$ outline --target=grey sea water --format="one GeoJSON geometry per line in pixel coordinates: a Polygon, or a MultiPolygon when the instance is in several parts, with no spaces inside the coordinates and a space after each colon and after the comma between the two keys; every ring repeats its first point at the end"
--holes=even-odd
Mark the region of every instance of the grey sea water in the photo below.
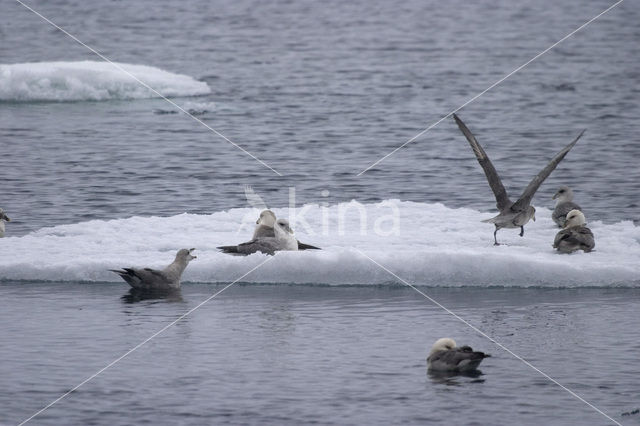
{"type": "MultiPolygon", "coordinates": [[[[524,424],[611,424],[601,415],[421,297],[411,289],[395,287],[322,287],[271,285],[234,286],[42,414],[32,424],[186,424],[524,424]],[[427,375],[425,360],[430,344],[444,334],[493,355],[482,362],[479,375],[450,377],[427,375]]],[[[2,423],[13,424],[23,420],[160,329],[223,286],[186,285],[179,299],[137,301],[120,285],[55,284],[19,284],[2,286],[3,341],[0,368],[3,384],[0,400],[2,423]],[[30,314],[24,314],[25,299],[31,301],[30,314]]],[[[639,408],[637,317],[629,314],[639,310],[638,289],[463,289],[429,289],[432,296],[622,423],[638,424],[638,415],[625,415],[639,408]]]]}
{"type": "MultiPolygon", "coordinates": [[[[198,117],[279,171],[281,178],[183,114],[153,114],[158,110],[175,110],[163,100],[135,101],[0,104],[2,208],[16,212],[11,232],[19,235],[46,225],[138,215],[208,212],[246,205],[240,184],[251,184],[280,206],[286,204],[289,186],[297,187],[297,202],[318,202],[322,190],[330,190],[329,202],[357,199],[363,202],[395,198],[490,210],[496,205],[472,151],[450,118],[360,177],[358,173],[611,5],[612,2],[388,2],[158,2],[46,1],[32,4],[38,11],[114,61],[154,66],[207,81],[213,93],[196,101],[216,103],[216,109],[198,117]]],[[[637,165],[640,106],[639,30],[640,7],[634,2],[625,2],[460,111],[496,164],[508,190],[516,197],[549,158],[585,127],[588,132],[541,189],[534,202],[548,207],[559,184],[574,186],[578,201],[588,207],[588,220],[638,220],[640,169],[637,165]]],[[[0,62],[99,60],[96,56],[17,3],[8,0],[0,5],[0,62]]]]}
{"type": "MultiPolygon", "coordinates": [[[[279,176],[161,100],[118,100],[99,102],[0,102],[0,205],[12,218],[7,234],[20,237],[46,226],[138,216],[206,213],[246,206],[241,185],[250,183],[274,205],[287,205],[288,187],[295,187],[298,204],[320,201],[338,202],[356,199],[364,203],[394,198],[490,211],[494,200],[470,148],[450,118],[362,175],[358,173],[614,3],[605,1],[509,2],[358,1],[350,2],[258,1],[35,1],[27,4],[114,61],[152,66],[205,81],[213,89],[210,95],[175,100],[208,105],[197,117],[276,169],[279,176]]],[[[411,290],[394,285],[375,287],[290,286],[285,283],[233,287],[33,420],[32,424],[422,424],[609,424],[607,419],[411,290]],[[425,359],[431,343],[443,335],[492,354],[477,377],[435,377],[427,375],[425,359]]],[[[589,219],[607,222],[637,221],[640,202],[640,102],[640,6],[627,0],[458,112],[488,151],[514,199],[545,163],[584,127],[588,132],[538,192],[533,204],[550,207],[553,193],[561,183],[572,186],[589,219]]],[[[0,282],[0,424],[18,424],[221,288],[215,285],[187,283],[179,299],[139,300],[127,296],[125,284],[0,282]]],[[[629,288],[551,289],[477,288],[425,288],[426,292],[622,423],[639,424],[638,345],[638,290],[629,288]]],[[[16,2],[0,1],[0,63],[97,60],[96,56],[16,2]]]]}

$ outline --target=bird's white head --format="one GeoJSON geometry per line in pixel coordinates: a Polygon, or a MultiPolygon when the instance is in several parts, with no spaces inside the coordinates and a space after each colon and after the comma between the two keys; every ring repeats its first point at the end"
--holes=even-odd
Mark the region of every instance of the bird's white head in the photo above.
{"type": "Polygon", "coordinates": [[[4,213],[3,209],[0,208],[0,221],[4,221],[9,222],[12,220],[4,213]]]}
{"type": "Polygon", "coordinates": [[[441,338],[436,341],[432,347],[429,355],[432,355],[433,353],[445,350],[450,350],[455,348],[456,347],[456,343],[453,339],[449,338],[441,338]]]}
{"type": "Polygon", "coordinates": [[[277,228],[289,234],[293,234],[294,233],[287,219],[278,219],[276,222],[277,228]]]}
{"type": "Polygon", "coordinates": [[[586,219],[583,213],[579,210],[574,209],[567,213],[565,222],[564,223],[563,228],[569,228],[577,226],[582,226],[586,224],[586,219]]]}
{"type": "Polygon", "coordinates": [[[195,249],[196,248],[193,248],[189,249],[180,249],[177,254],[176,256],[176,260],[179,260],[188,263],[192,260],[197,258],[197,256],[192,255],[192,253],[195,249]]]}
{"type": "Polygon", "coordinates": [[[263,225],[269,227],[274,227],[274,225],[276,221],[276,215],[270,210],[265,210],[263,211],[262,211],[259,218],[256,222],[256,224],[261,225],[263,225]]]}
{"type": "Polygon", "coordinates": [[[557,204],[564,202],[569,202],[573,200],[573,191],[567,186],[561,186],[551,199],[557,200],[556,203],[557,204]]]}

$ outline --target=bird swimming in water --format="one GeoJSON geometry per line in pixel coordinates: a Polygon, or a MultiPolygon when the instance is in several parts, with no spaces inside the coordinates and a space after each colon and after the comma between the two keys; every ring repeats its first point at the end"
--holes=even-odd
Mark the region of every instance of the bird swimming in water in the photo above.
{"type": "Polygon", "coordinates": [[[441,338],[436,341],[432,347],[427,360],[428,368],[430,371],[453,372],[465,373],[475,371],[484,358],[491,356],[482,352],[474,351],[471,347],[467,346],[457,347],[455,341],[450,338],[441,338]]]}
{"type": "Polygon", "coordinates": [[[289,223],[286,219],[279,219],[273,224],[274,236],[260,236],[249,241],[235,246],[226,246],[216,247],[226,253],[240,255],[247,255],[259,252],[272,255],[277,251],[298,251],[298,243],[296,239],[293,235],[293,230],[290,228],[289,223]]]}
{"type": "Polygon", "coordinates": [[[535,208],[530,204],[536,191],[539,187],[582,136],[584,133],[584,129],[577,138],[559,152],[538,175],[533,178],[518,200],[514,202],[510,200],[497,172],[484,150],[467,127],[457,115],[453,114],[456,123],[469,142],[479,163],[483,169],[489,184],[496,198],[499,214],[493,218],[482,221],[495,224],[494,238],[494,245],[500,245],[497,241],[497,231],[503,228],[521,228],[520,236],[524,236],[524,226],[531,219],[535,220],[535,208]]]}
{"type": "MultiPolygon", "coordinates": [[[[258,238],[269,237],[275,237],[274,226],[277,219],[275,214],[270,210],[263,210],[260,215],[256,223],[257,225],[254,231],[252,239],[254,240],[258,238]]],[[[320,250],[320,248],[307,244],[298,241],[298,250],[309,250],[313,249],[320,250]]]]}
{"type": "Polygon", "coordinates": [[[558,226],[562,228],[566,220],[567,214],[572,210],[582,210],[582,208],[577,204],[573,202],[573,191],[567,186],[561,186],[551,199],[556,200],[555,210],[552,213],[552,219],[558,226]]]}
{"type": "Polygon", "coordinates": [[[12,220],[4,213],[3,209],[0,208],[0,238],[4,237],[5,233],[5,222],[9,222],[12,220]]]}
{"type": "Polygon", "coordinates": [[[579,210],[572,210],[567,214],[567,218],[564,224],[564,228],[556,234],[554,241],[553,247],[562,253],[571,253],[580,250],[585,252],[589,252],[593,250],[595,246],[594,236],[592,232],[586,225],[586,220],[584,214],[579,210]]]}
{"type": "Polygon", "coordinates": [[[182,249],[178,251],[173,262],[162,270],[156,270],[149,268],[140,269],[136,268],[124,268],[121,270],[111,270],[119,275],[135,289],[144,290],[176,290],[180,288],[181,284],[180,280],[183,273],[190,261],[197,257],[191,254],[196,249],[193,248],[189,249],[182,249]]]}

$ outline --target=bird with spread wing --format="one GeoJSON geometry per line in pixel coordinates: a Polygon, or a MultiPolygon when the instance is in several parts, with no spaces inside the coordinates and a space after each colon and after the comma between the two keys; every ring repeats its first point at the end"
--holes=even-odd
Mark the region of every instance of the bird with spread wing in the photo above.
{"type": "Polygon", "coordinates": [[[535,209],[531,204],[533,197],[540,186],[584,134],[584,130],[569,144],[554,156],[551,160],[531,181],[517,201],[511,201],[503,184],[495,168],[487,155],[472,133],[457,115],[453,113],[453,118],[468,141],[478,161],[484,172],[497,201],[498,216],[482,221],[495,224],[494,239],[494,245],[500,245],[497,241],[497,231],[503,228],[521,228],[520,236],[524,236],[524,226],[531,219],[535,220],[535,209]]]}

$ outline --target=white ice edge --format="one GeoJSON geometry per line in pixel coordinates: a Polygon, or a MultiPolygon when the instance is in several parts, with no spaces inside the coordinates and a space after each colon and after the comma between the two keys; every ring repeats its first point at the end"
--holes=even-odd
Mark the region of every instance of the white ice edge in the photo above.
{"type": "Polygon", "coordinates": [[[46,101],[94,101],[157,98],[158,94],[151,91],[130,75],[132,75],[166,97],[193,96],[210,94],[211,90],[205,82],[198,81],[191,76],[169,72],[155,67],[120,63],[115,64],[99,61],[79,61],[77,62],[47,62],[12,64],[0,64],[0,101],[21,102],[46,101]]]}
{"type": "MultiPolygon", "coordinates": [[[[287,208],[274,209],[277,215],[295,220],[296,235],[300,241],[322,247],[323,251],[280,252],[270,261],[242,281],[260,283],[376,284],[399,282],[360,253],[363,252],[408,282],[418,285],[455,286],[606,286],[613,285],[640,286],[640,230],[630,220],[607,225],[598,221],[588,222],[596,237],[596,252],[559,255],[551,246],[557,229],[550,218],[550,210],[538,206],[537,221],[527,224],[524,238],[518,236],[518,230],[501,230],[498,234],[503,246],[493,247],[493,225],[479,222],[492,214],[468,209],[452,209],[443,205],[388,200],[377,204],[344,203],[327,207],[308,205],[291,211],[287,208]],[[385,237],[374,232],[376,222],[382,231],[389,232],[396,212],[398,219],[397,232],[385,237]]],[[[219,283],[233,281],[264,260],[266,255],[257,254],[246,257],[236,257],[220,253],[216,246],[240,243],[250,238],[258,210],[243,208],[203,215],[183,214],[171,217],[135,217],[105,221],[100,220],[44,228],[25,236],[0,238],[0,280],[103,281],[120,281],[109,269],[128,266],[161,267],[169,263],[178,249],[196,247],[198,258],[187,267],[183,281],[219,283]]]]}

